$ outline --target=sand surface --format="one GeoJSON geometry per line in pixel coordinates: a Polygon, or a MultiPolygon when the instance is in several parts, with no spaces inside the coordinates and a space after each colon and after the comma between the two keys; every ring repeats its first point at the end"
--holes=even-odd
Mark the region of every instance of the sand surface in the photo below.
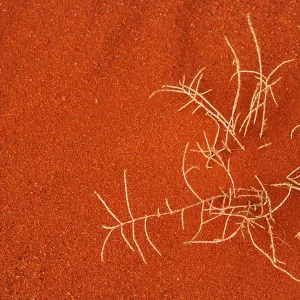
{"type": "MultiPolygon", "coordinates": [[[[1,1],[0,6],[0,293],[0,299],[280,299],[300,299],[300,284],[273,266],[269,260],[253,246],[246,231],[223,243],[185,245],[199,228],[199,208],[186,213],[184,231],[179,214],[149,219],[147,225],[148,235],[162,255],[154,251],[145,235],[143,222],[135,222],[135,238],[140,248],[131,251],[118,230],[114,231],[107,242],[101,262],[101,250],[108,231],[101,225],[112,226],[118,224],[94,193],[98,193],[121,222],[130,220],[124,189],[124,169],[126,173],[128,197],[133,218],[168,211],[165,201],[175,210],[197,202],[182,177],[182,157],[187,142],[203,141],[203,130],[212,140],[217,126],[200,110],[193,115],[194,105],[177,112],[188,100],[187,96],[174,93],[158,93],[149,100],[149,96],[164,84],[177,85],[184,75],[189,83],[202,67],[206,67],[202,82],[203,90],[212,89],[207,97],[226,117],[230,116],[236,89],[236,80],[229,81],[235,70],[232,53],[224,40],[225,35],[238,55],[243,69],[258,70],[257,52],[246,18],[249,12],[259,41],[265,74],[269,74],[278,64],[288,59],[296,59],[279,70],[273,78],[283,77],[274,87],[278,107],[270,100],[267,107],[267,129],[259,139],[259,126],[250,126],[246,138],[241,137],[247,151],[233,151],[231,155],[231,173],[238,187],[258,186],[255,174],[266,184],[284,182],[287,175],[300,164],[300,130],[295,130],[292,140],[290,132],[300,121],[299,97],[300,85],[300,13],[298,1],[181,1],[80,1],[1,1]],[[269,148],[257,148],[271,142],[269,148]],[[147,263],[142,261],[141,250],[147,263]]],[[[274,215],[274,241],[278,258],[287,263],[283,267],[300,279],[300,241],[294,237],[300,230],[299,192],[293,191],[287,202],[274,215]]],[[[196,152],[191,160],[201,168],[189,180],[202,197],[210,197],[229,187],[231,183],[223,169],[216,166],[207,170],[202,155],[196,152]]],[[[254,81],[245,75],[238,109],[243,113],[249,105],[254,81]]],[[[268,231],[254,229],[256,242],[270,252],[268,231]]],[[[275,204],[285,191],[267,186],[275,204]]],[[[123,231],[131,242],[132,229],[129,224],[123,231]]],[[[217,223],[207,231],[213,235],[221,224],[217,223]]]]}

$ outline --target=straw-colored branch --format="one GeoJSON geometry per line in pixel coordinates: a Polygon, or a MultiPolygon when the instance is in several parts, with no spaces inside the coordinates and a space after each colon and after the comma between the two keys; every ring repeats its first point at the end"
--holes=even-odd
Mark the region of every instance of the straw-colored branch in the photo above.
{"type": "Polygon", "coordinates": [[[129,202],[128,193],[127,183],[126,176],[126,168],[124,171],[124,185],[125,195],[127,207],[129,214],[131,219],[134,220],[131,210],[129,202]]]}
{"type": "Polygon", "coordinates": [[[138,251],[141,257],[145,264],[147,264],[147,262],[139,245],[136,239],[135,228],[135,221],[133,218],[131,223],[132,229],[132,237],[138,251]]]}
{"type": "Polygon", "coordinates": [[[297,125],[292,129],[290,134],[290,138],[293,139],[294,132],[299,128],[300,128],[300,124],[298,125],[297,125]]]}
{"type": "Polygon", "coordinates": [[[259,146],[258,149],[262,149],[270,146],[271,145],[273,144],[271,143],[266,143],[266,144],[259,146]]]}
{"type": "Polygon", "coordinates": [[[181,218],[182,230],[186,229],[185,228],[184,219],[184,214],[185,208],[184,208],[182,209],[181,210],[181,218]]]}
{"type": "Polygon", "coordinates": [[[237,235],[237,234],[241,229],[241,227],[237,227],[239,228],[236,230],[230,235],[225,238],[210,240],[191,240],[183,243],[186,244],[210,244],[221,243],[227,241],[231,239],[235,236],[237,235]]]}
{"type": "Polygon", "coordinates": [[[110,230],[105,239],[103,243],[100,256],[101,256],[101,261],[104,262],[104,253],[105,247],[108,241],[110,236],[114,230],[116,228],[114,228],[110,230]]]}
{"type": "Polygon", "coordinates": [[[288,173],[287,179],[295,179],[300,178],[300,166],[295,169],[289,174],[288,173]],[[298,176],[297,173],[297,172],[299,172],[298,176]]]}
{"type": "Polygon", "coordinates": [[[236,67],[237,81],[237,87],[235,99],[233,104],[231,116],[230,121],[231,126],[235,129],[234,118],[235,120],[235,111],[237,107],[238,101],[240,96],[241,84],[241,77],[240,70],[241,70],[240,66],[240,62],[236,53],[234,49],[227,38],[225,36],[225,40],[231,51],[234,57],[234,63],[236,67]]]}
{"type": "Polygon", "coordinates": [[[120,228],[121,234],[126,243],[133,252],[134,250],[133,246],[132,246],[124,233],[123,225],[121,225],[120,228]]]}
{"type": "Polygon", "coordinates": [[[189,146],[189,142],[188,142],[184,150],[182,162],[182,172],[184,180],[187,186],[194,196],[200,201],[202,201],[202,199],[194,189],[193,189],[188,180],[187,177],[188,174],[191,169],[186,170],[186,161],[187,151],[189,146]]]}
{"type": "Polygon", "coordinates": [[[105,207],[106,209],[113,218],[119,223],[121,223],[121,222],[117,217],[111,210],[99,194],[95,191],[94,192],[94,193],[101,202],[105,207]]]}
{"type": "Polygon", "coordinates": [[[149,243],[152,247],[161,257],[162,254],[161,253],[153,243],[150,238],[149,233],[148,235],[147,224],[148,216],[145,216],[144,223],[144,229],[146,237],[149,243]]]}

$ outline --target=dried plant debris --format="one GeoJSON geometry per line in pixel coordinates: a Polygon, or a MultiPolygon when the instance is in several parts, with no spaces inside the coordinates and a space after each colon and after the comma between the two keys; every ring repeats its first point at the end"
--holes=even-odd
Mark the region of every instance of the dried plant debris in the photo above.
{"type": "MultiPolygon", "coordinates": [[[[178,86],[166,85],[152,94],[150,98],[159,92],[172,92],[187,95],[189,100],[179,109],[179,112],[194,104],[193,114],[200,109],[204,110],[206,117],[213,121],[216,126],[215,136],[211,139],[203,130],[203,139],[187,143],[182,156],[182,176],[187,187],[194,199],[194,203],[178,208],[173,208],[166,198],[165,209],[158,209],[154,213],[143,216],[135,216],[131,210],[128,192],[126,170],[124,170],[124,183],[125,197],[128,214],[128,220],[123,221],[114,213],[107,203],[96,191],[94,192],[112,218],[114,223],[109,226],[105,225],[102,227],[108,231],[101,250],[101,260],[104,261],[105,248],[111,236],[115,231],[119,233],[130,250],[137,251],[143,261],[148,263],[136,235],[136,225],[142,223],[145,236],[149,244],[159,256],[161,253],[150,237],[147,225],[153,219],[171,215],[180,218],[182,230],[184,230],[187,212],[196,209],[199,213],[199,225],[193,236],[184,243],[188,245],[197,244],[213,244],[225,242],[240,234],[250,240],[255,249],[268,259],[274,267],[287,275],[295,281],[300,282],[300,280],[288,271],[285,263],[279,260],[276,249],[275,237],[273,228],[275,224],[275,212],[282,207],[292,194],[299,195],[300,187],[300,166],[291,171],[283,182],[279,183],[265,184],[262,178],[255,174],[252,175],[256,182],[256,187],[238,187],[231,172],[231,156],[235,151],[242,150],[246,151],[242,141],[249,131],[250,124],[261,127],[259,135],[261,139],[266,128],[267,116],[267,105],[270,99],[278,106],[273,89],[280,78],[272,79],[279,69],[293,59],[284,61],[276,66],[268,75],[264,74],[260,47],[249,13],[248,16],[248,23],[256,49],[258,64],[258,70],[241,70],[240,60],[235,50],[225,36],[225,40],[234,58],[235,71],[230,80],[237,78],[237,85],[229,119],[216,107],[210,102],[208,97],[211,89],[202,88],[201,83],[205,68],[200,69],[189,85],[183,79],[178,86]],[[220,188],[220,193],[207,198],[201,196],[190,180],[192,172],[202,172],[217,167],[227,176],[231,187],[224,189],[220,188]],[[251,97],[249,109],[244,117],[237,111],[242,87],[242,79],[244,75],[252,76],[256,81],[256,85],[251,97]],[[263,230],[268,237],[269,245],[266,249],[258,244],[255,233],[257,229],[263,230]],[[208,226],[215,222],[221,222],[221,231],[213,232],[213,236],[209,240],[203,233],[208,226]],[[273,199],[268,192],[269,187],[286,190],[282,199],[273,199]],[[190,153],[198,153],[201,158],[195,163],[191,163],[189,157],[190,153]],[[127,236],[129,226],[131,235],[127,236]],[[231,148],[234,143],[236,149],[231,148]],[[202,163],[204,158],[205,168],[202,163]]],[[[265,143],[257,148],[261,149],[270,147],[273,143],[265,143]]],[[[299,125],[297,125],[290,134],[291,138],[299,125]]],[[[300,239],[300,232],[295,237],[300,239]]]]}

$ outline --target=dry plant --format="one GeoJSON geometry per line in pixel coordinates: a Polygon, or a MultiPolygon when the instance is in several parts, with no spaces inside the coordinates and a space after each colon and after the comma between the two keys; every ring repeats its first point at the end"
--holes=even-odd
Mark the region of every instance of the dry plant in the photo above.
{"type": "MultiPolygon", "coordinates": [[[[259,187],[241,188],[236,188],[229,167],[229,162],[227,168],[220,155],[213,159],[214,162],[225,170],[231,181],[231,186],[226,194],[222,189],[222,194],[208,199],[202,199],[191,185],[188,179],[188,174],[192,171],[200,168],[196,166],[186,167],[186,158],[188,153],[189,143],[187,143],[183,157],[182,172],[186,183],[190,190],[198,199],[202,206],[199,229],[192,239],[184,244],[190,244],[199,243],[203,244],[223,242],[235,237],[240,231],[245,239],[244,231],[247,232],[251,242],[256,249],[271,261],[272,265],[289,276],[294,280],[300,282],[300,279],[297,278],[280,265],[286,264],[277,258],[276,249],[274,239],[273,226],[275,223],[274,214],[288,199],[293,191],[300,191],[300,166],[291,172],[286,178],[286,182],[275,184],[268,184],[268,186],[286,188],[287,192],[284,198],[278,203],[274,204],[266,188],[266,184],[263,184],[259,177],[255,175],[259,187]],[[222,234],[212,240],[204,240],[200,238],[204,225],[218,218],[223,218],[225,217],[222,234]],[[267,232],[270,240],[270,245],[271,253],[259,246],[255,239],[253,232],[257,228],[261,228],[267,232]],[[230,221],[235,225],[234,230],[228,231],[230,221]],[[219,205],[215,205],[217,199],[223,199],[219,205]]],[[[207,162],[212,159],[207,155],[206,150],[201,149],[199,152],[205,157],[207,162]]],[[[196,151],[192,149],[190,151],[196,151]]]]}
{"type": "Polygon", "coordinates": [[[156,93],[163,92],[171,92],[183,94],[189,96],[189,101],[177,111],[182,110],[191,104],[196,104],[196,107],[191,114],[193,114],[200,109],[204,109],[207,115],[211,116],[226,132],[226,137],[223,143],[228,148],[228,137],[231,136],[240,147],[241,149],[245,150],[237,134],[244,130],[243,136],[246,135],[252,119],[254,126],[257,122],[260,111],[261,113],[261,121],[260,138],[262,138],[266,125],[266,110],[269,97],[278,106],[273,89],[274,86],[282,77],[272,80],[277,71],[284,65],[293,61],[295,59],[290,59],[282,62],[273,69],[268,76],[263,74],[263,67],[260,47],[257,38],[249,13],[248,15],[248,24],[253,37],[253,41],[255,45],[258,59],[258,70],[245,70],[241,69],[240,59],[239,59],[235,50],[226,37],[225,40],[232,53],[234,58],[233,63],[237,69],[231,77],[230,81],[235,77],[237,77],[237,87],[230,118],[226,118],[207,98],[207,94],[212,91],[212,89],[200,91],[200,86],[204,73],[205,67],[200,70],[193,79],[190,84],[185,84],[185,76],[178,86],[170,85],[166,85],[162,86],[162,89],[155,91],[149,98],[153,97],[156,93]],[[237,106],[240,98],[242,83],[242,74],[252,75],[255,80],[257,81],[256,86],[251,98],[249,110],[247,114],[238,127],[238,123],[241,113],[237,113],[237,106]]]}
{"type": "MultiPolygon", "coordinates": [[[[148,263],[140,245],[137,240],[136,231],[136,224],[143,224],[145,237],[155,252],[162,255],[151,239],[147,227],[149,220],[170,215],[180,216],[182,229],[185,229],[186,211],[197,209],[199,213],[199,225],[194,234],[185,244],[213,244],[220,243],[230,240],[241,233],[244,238],[248,237],[254,247],[270,261],[275,268],[286,274],[294,280],[300,283],[300,280],[290,273],[284,265],[278,258],[273,227],[275,223],[274,213],[288,200],[292,193],[298,193],[300,189],[300,166],[293,170],[282,183],[265,184],[257,175],[252,176],[256,181],[256,187],[237,187],[231,171],[231,161],[228,157],[235,150],[241,149],[246,150],[241,141],[248,132],[250,124],[257,125],[260,117],[260,139],[266,127],[266,120],[267,104],[270,98],[278,105],[272,88],[281,78],[273,80],[273,76],[279,68],[293,60],[286,60],[273,69],[268,76],[263,74],[263,67],[260,48],[249,14],[248,15],[248,23],[256,49],[258,61],[258,70],[241,70],[240,61],[234,49],[225,36],[225,40],[234,58],[235,72],[230,79],[237,77],[237,87],[232,106],[230,117],[226,117],[208,100],[208,94],[211,90],[199,89],[204,72],[204,67],[197,73],[190,84],[185,84],[185,77],[178,86],[166,85],[160,90],[154,92],[151,97],[159,92],[172,92],[187,95],[189,99],[179,110],[179,112],[192,104],[197,105],[191,114],[202,108],[205,113],[216,125],[216,132],[212,142],[204,130],[203,135],[203,142],[196,141],[193,148],[187,143],[182,156],[182,175],[185,183],[189,190],[195,198],[195,203],[179,208],[171,208],[167,199],[165,208],[148,215],[137,217],[133,215],[129,202],[126,174],[124,170],[124,181],[125,197],[129,218],[123,222],[112,210],[104,199],[96,192],[94,193],[114,220],[114,224],[110,226],[103,226],[108,232],[102,246],[101,253],[101,260],[104,261],[105,248],[113,232],[118,231],[126,244],[133,251],[137,251],[145,263],[148,263]],[[204,158],[206,168],[211,170],[215,165],[225,172],[230,182],[230,187],[225,189],[220,188],[220,194],[207,198],[201,197],[189,179],[192,172],[201,171],[201,160],[196,164],[188,165],[188,157],[189,153],[199,153],[200,157],[204,158]],[[241,91],[243,74],[251,75],[257,80],[256,87],[252,95],[248,112],[240,122],[241,113],[237,112],[241,91]],[[269,240],[269,247],[265,250],[255,238],[255,232],[258,228],[267,233],[269,240]],[[282,200],[272,199],[266,187],[286,189],[286,193],[282,200]],[[207,239],[203,233],[209,224],[215,223],[221,224],[221,232],[213,232],[213,238],[207,239]],[[239,148],[233,149],[228,146],[230,138],[239,148]],[[130,228],[131,234],[129,238],[125,233],[125,228],[130,228]]],[[[257,148],[260,149],[269,147],[272,143],[267,143],[257,148]]],[[[292,130],[291,139],[297,127],[292,130]]],[[[299,239],[299,233],[295,236],[299,239]]]]}
{"type": "MultiPolygon", "coordinates": [[[[177,209],[172,208],[166,198],[166,208],[163,210],[158,209],[155,213],[139,217],[134,217],[131,211],[128,193],[126,174],[126,170],[124,170],[124,179],[125,199],[130,220],[122,221],[116,216],[103,198],[95,191],[95,194],[111,216],[115,220],[115,224],[110,226],[103,225],[102,227],[108,231],[101,250],[101,260],[104,261],[104,255],[106,244],[114,231],[118,231],[129,248],[133,251],[137,250],[143,261],[147,263],[146,259],[136,237],[136,226],[139,222],[143,225],[146,238],[153,249],[161,256],[161,253],[151,240],[147,227],[148,220],[163,217],[169,215],[179,215],[181,220],[181,224],[183,231],[185,228],[185,216],[186,212],[197,207],[200,208],[199,226],[192,238],[183,244],[214,244],[224,242],[233,238],[240,232],[245,239],[247,233],[254,247],[267,258],[268,258],[274,267],[291,277],[295,281],[300,282],[300,280],[293,275],[284,268],[285,263],[278,259],[275,245],[273,227],[275,223],[274,214],[287,200],[290,196],[293,190],[299,191],[299,183],[297,180],[300,176],[297,172],[300,170],[300,166],[289,174],[285,183],[273,184],[270,186],[287,188],[287,192],[284,198],[278,203],[274,204],[267,191],[265,186],[256,174],[255,177],[258,183],[259,187],[241,188],[235,188],[233,181],[231,187],[227,191],[221,190],[221,194],[206,198],[201,198],[191,185],[187,177],[190,172],[195,169],[199,169],[198,166],[186,167],[186,159],[189,149],[189,143],[187,143],[183,156],[182,167],[182,172],[187,185],[190,190],[198,200],[194,203],[177,209]],[[219,233],[215,232],[215,237],[210,240],[201,238],[201,235],[207,225],[217,220],[223,220],[222,231],[219,233]],[[270,250],[263,249],[255,239],[254,234],[256,227],[266,231],[269,237],[270,242],[269,246],[270,250]],[[131,232],[131,236],[127,237],[125,233],[125,227],[130,227],[131,232]]],[[[230,178],[232,180],[229,169],[224,169],[230,178]]],[[[299,234],[295,236],[298,238],[299,234]]],[[[219,164],[223,167],[222,163],[219,164]]]]}
{"type": "Polygon", "coordinates": [[[159,217],[167,213],[160,214],[159,208],[156,214],[141,217],[137,218],[134,218],[131,210],[130,205],[128,194],[126,174],[126,168],[124,171],[124,181],[125,197],[128,211],[130,218],[130,220],[123,222],[115,215],[106,203],[99,194],[95,190],[95,194],[102,203],[110,215],[113,217],[117,224],[112,226],[107,226],[103,225],[102,227],[108,230],[108,233],[102,247],[101,254],[101,260],[104,261],[104,253],[105,247],[109,239],[111,234],[116,230],[120,231],[121,235],[125,242],[132,251],[137,250],[145,263],[147,263],[140,246],[136,238],[135,231],[135,226],[137,222],[143,222],[145,234],[150,244],[156,252],[160,255],[162,255],[151,240],[147,228],[147,222],[148,218],[155,217],[159,217]],[[125,226],[131,226],[132,241],[131,243],[125,234],[124,229],[125,226]]]}

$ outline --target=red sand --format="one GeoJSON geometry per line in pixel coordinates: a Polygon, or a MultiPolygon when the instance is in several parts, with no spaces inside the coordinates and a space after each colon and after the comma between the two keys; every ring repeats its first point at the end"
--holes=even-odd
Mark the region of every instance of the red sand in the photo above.
{"type": "MultiPolygon", "coordinates": [[[[93,1],[2,1],[0,5],[1,46],[0,51],[0,125],[0,164],[1,252],[0,299],[300,299],[300,285],[278,270],[246,240],[239,236],[223,244],[186,246],[182,243],[190,238],[198,217],[196,213],[187,218],[190,230],[181,231],[179,218],[171,217],[148,223],[151,237],[162,253],[162,258],[149,247],[141,229],[136,232],[149,264],[144,264],[137,252],[131,252],[118,234],[113,234],[107,245],[104,264],[100,260],[100,251],[106,232],[101,226],[113,224],[112,219],[93,193],[97,190],[121,219],[128,219],[123,184],[123,169],[127,169],[128,188],[133,214],[138,217],[164,207],[164,198],[168,198],[173,207],[180,207],[195,200],[184,184],[180,170],[183,150],[187,141],[194,141],[203,130],[204,122],[200,114],[191,117],[191,109],[176,112],[184,103],[184,97],[173,94],[161,93],[148,101],[149,95],[163,84],[177,84],[185,73],[189,81],[202,66],[207,67],[204,79],[205,87],[213,89],[211,100],[224,111],[229,110],[235,86],[227,82],[234,69],[231,54],[223,39],[226,35],[242,59],[243,68],[257,68],[256,54],[246,16],[249,11],[261,46],[265,69],[269,71],[283,60],[294,58],[298,59],[278,72],[284,78],[274,87],[280,107],[269,104],[267,132],[262,141],[258,141],[256,132],[249,135],[248,144],[272,142],[272,147],[238,154],[232,158],[232,171],[239,185],[253,185],[256,173],[266,182],[278,182],[299,164],[299,149],[300,131],[296,132],[293,141],[289,137],[290,131],[299,121],[299,95],[300,13],[298,1],[93,1]]],[[[299,214],[299,195],[294,194],[276,215],[277,234],[299,253],[300,243],[293,237],[300,231],[299,214]]],[[[288,263],[286,269],[300,278],[300,255],[278,241],[278,258],[288,263]]],[[[221,179],[210,178],[203,174],[206,195],[213,194],[221,179]]]]}

